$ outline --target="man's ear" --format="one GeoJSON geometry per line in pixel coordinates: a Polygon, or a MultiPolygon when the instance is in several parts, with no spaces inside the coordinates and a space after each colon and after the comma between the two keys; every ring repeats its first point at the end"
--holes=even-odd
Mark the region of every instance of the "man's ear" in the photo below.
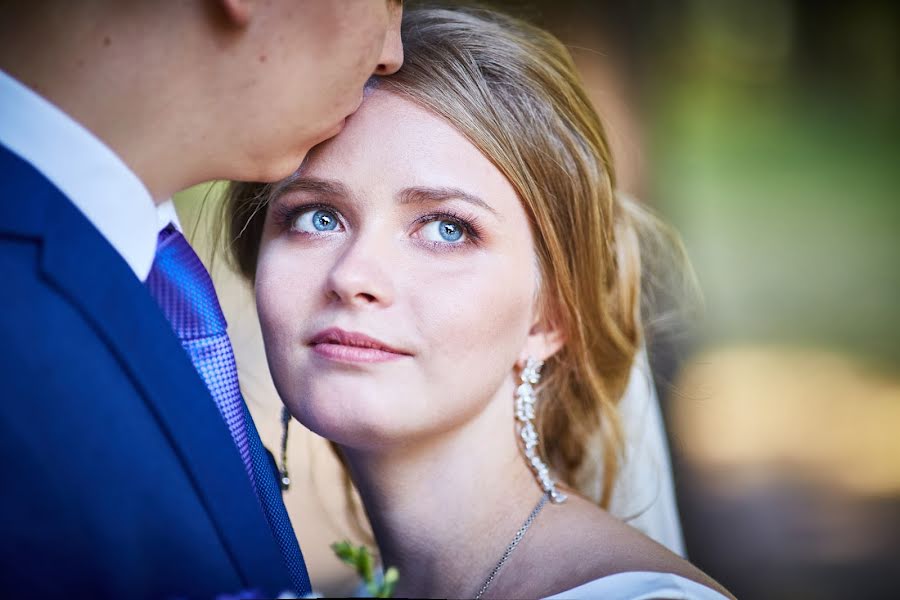
{"type": "Polygon", "coordinates": [[[250,22],[255,4],[254,0],[217,0],[228,22],[240,28],[246,27],[250,22]]]}
{"type": "Polygon", "coordinates": [[[557,323],[555,319],[543,317],[532,325],[521,354],[519,358],[520,366],[524,365],[526,360],[530,357],[540,360],[545,361],[554,355],[564,346],[566,339],[561,327],[557,323]]]}

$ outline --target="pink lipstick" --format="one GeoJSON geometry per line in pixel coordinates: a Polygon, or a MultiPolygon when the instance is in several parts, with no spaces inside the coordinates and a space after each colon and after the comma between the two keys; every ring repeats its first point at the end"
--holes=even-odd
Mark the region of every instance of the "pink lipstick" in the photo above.
{"type": "Polygon", "coordinates": [[[340,362],[353,363],[370,363],[385,362],[411,356],[411,353],[393,347],[379,340],[361,333],[348,332],[339,328],[332,327],[318,333],[310,339],[309,345],[316,354],[323,358],[340,362]]]}

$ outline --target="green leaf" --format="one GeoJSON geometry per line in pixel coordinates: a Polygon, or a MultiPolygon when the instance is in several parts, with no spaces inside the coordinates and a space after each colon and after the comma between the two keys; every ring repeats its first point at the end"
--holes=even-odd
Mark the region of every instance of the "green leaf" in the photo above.
{"type": "Polygon", "coordinates": [[[343,562],[353,567],[363,581],[368,592],[372,597],[381,598],[391,598],[399,577],[398,570],[392,566],[384,572],[382,583],[378,583],[375,579],[375,559],[371,552],[363,545],[356,547],[347,540],[331,544],[331,549],[343,562]]]}
{"type": "Polygon", "coordinates": [[[359,551],[359,561],[358,568],[360,575],[364,581],[369,582],[374,581],[374,558],[365,546],[360,546],[359,551]]]}
{"type": "Polygon", "coordinates": [[[334,543],[330,546],[334,552],[342,561],[351,566],[356,567],[357,562],[356,555],[356,550],[349,541],[345,540],[343,541],[334,543]]]}
{"type": "Polygon", "coordinates": [[[377,597],[382,598],[391,598],[395,588],[399,579],[399,571],[394,567],[390,567],[385,571],[382,584],[381,589],[377,597]]]}

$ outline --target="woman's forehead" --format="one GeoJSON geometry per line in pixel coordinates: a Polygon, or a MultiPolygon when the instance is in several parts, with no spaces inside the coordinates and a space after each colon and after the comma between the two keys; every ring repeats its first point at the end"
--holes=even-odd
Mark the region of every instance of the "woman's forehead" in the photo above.
{"type": "Polygon", "coordinates": [[[469,190],[479,196],[518,201],[515,191],[507,179],[481,151],[448,122],[412,101],[390,92],[376,90],[368,96],[359,110],[349,118],[345,127],[337,136],[313,150],[301,170],[303,175],[341,180],[348,186],[378,184],[396,188],[413,186],[456,187],[469,190]]]}

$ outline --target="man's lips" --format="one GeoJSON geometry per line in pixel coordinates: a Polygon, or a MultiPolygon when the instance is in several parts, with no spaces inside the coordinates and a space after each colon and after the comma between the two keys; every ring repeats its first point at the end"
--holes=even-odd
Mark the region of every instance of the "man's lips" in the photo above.
{"type": "Polygon", "coordinates": [[[311,338],[308,344],[316,354],[324,358],[344,362],[383,362],[411,356],[411,353],[391,346],[377,339],[358,332],[348,332],[338,328],[332,327],[319,332],[311,338]]]}
{"type": "Polygon", "coordinates": [[[364,96],[361,92],[361,94],[358,101],[353,109],[338,121],[337,121],[333,127],[323,134],[325,136],[319,141],[324,141],[336,136],[343,130],[346,125],[348,119],[358,110],[362,103],[364,96]]]}

